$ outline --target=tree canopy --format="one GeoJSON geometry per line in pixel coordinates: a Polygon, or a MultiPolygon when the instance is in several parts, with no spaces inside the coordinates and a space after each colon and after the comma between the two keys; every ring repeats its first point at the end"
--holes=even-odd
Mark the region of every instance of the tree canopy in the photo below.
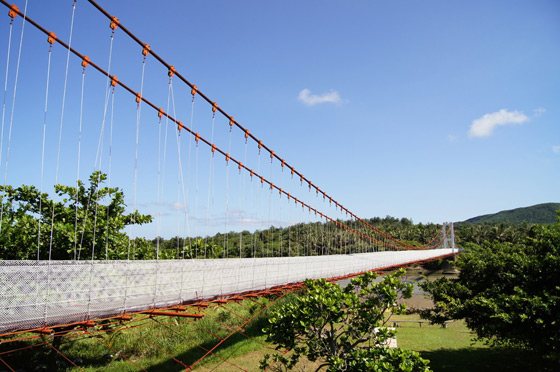
{"type": "Polygon", "coordinates": [[[461,254],[456,262],[461,271],[457,279],[439,279],[433,282],[425,282],[422,287],[431,294],[435,303],[435,307],[424,312],[423,317],[439,323],[448,319],[465,319],[468,327],[475,331],[478,337],[493,345],[513,346],[531,349],[541,354],[559,358],[560,349],[560,223],[550,226],[533,226],[520,243],[498,242],[485,242],[477,249],[474,245],[472,250],[461,254]]]}
{"type": "Polygon", "coordinates": [[[89,178],[89,186],[84,185],[83,181],[78,181],[76,186],[55,185],[55,197],[51,198],[47,193],[42,193],[34,186],[23,185],[19,187],[8,186],[0,186],[2,215],[0,230],[1,259],[121,259],[136,253],[138,259],[150,254],[150,244],[143,239],[136,239],[132,242],[123,230],[127,225],[149,223],[153,218],[149,215],[143,215],[135,211],[127,214],[123,191],[116,187],[101,186],[108,177],[100,171],[94,171],[89,178]]]}
{"type": "Polygon", "coordinates": [[[260,365],[263,370],[275,363],[276,368],[290,370],[297,366],[302,356],[313,362],[319,361],[320,365],[316,370],[340,371],[429,371],[428,361],[420,358],[418,353],[400,349],[391,349],[385,346],[389,338],[395,335],[393,330],[383,327],[392,313],[402,313],[406,306],[398,303],[398,299],[411,297],[413,284],[400,282],[399,278],[405,271],[401,270],[394,275],[388,275],[379,282],[375,282],[376,274],[366,273],[354,278],[343,289],[340,285],[323,280],[306,280],[304,293],[274,311],[269,317],[269,324],[264,330],[267,335],[267,339],[279,348],[293,351],[288,358],[282,355],[267,355],[260,365]]]}

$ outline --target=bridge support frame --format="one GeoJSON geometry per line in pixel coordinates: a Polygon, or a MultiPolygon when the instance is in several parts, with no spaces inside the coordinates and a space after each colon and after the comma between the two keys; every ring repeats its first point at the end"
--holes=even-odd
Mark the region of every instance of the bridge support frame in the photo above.
{"type": "Polygon", "coordinates": [[[454,231],[454,227],[453,222],[444,222],[442,227],[443,231],[443,248],[446,249],[452,248],[452,253],[456,253],[455,236],[454,231]],[[448,231],[449,229],[449,233],[448,235],[448,231]]]}

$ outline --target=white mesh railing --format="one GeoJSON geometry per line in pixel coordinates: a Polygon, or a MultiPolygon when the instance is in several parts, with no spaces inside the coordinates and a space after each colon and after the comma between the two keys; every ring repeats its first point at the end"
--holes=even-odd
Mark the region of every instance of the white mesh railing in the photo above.
{"type": "Polygon", "coordinates": [[[450,248],[416,251],[398,251],[343,255],[299,257],[138,261],[0,261],[0,333],[71,323],[118,314],[174,305],[189,301],[212,298],[218,296],[258,290],[302,281],[306,279],[329,278],[428,259],[453,253],[450,248]]]}

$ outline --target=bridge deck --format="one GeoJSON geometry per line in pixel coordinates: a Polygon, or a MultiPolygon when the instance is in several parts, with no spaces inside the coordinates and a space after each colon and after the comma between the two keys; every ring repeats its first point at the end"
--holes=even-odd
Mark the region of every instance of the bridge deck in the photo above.
{"type": "Polygon", "coordinates": [[[434,249],[432,250],[365,253],[361,254],[303,257],[221,259],[139,261],[0,261],[0,333],[64,324],[153,308],[164,307],[191,301],[262,289],[302,281],[307,278],[329,278],[429,259],[453,253],[451,249],[434,249]]]}

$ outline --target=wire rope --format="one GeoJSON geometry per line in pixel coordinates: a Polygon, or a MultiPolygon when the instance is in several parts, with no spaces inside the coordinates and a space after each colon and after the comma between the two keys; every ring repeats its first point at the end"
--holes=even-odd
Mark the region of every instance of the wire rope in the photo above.
{"type": "MultiPolygon", "coordinates": [[[[5,115],[6,107],[7,91],[9,74],[9,70],[11,50],[11,46],[13,26],[14,17],[12,17],[10,21],[8,38],[8,42],[7,53],[5,74],[4,87],[3,99],[2,114],[1,124],[0,139],[0,168],[2,163],[3,149],[4,137],[5,115]]],[[[0,233],[2,227],[0,222],[0,233]]]]}
{"type": "Polygon", "coordinates": [[[108,199],[108,203],[106,209],[106,227],[105,250],[105,259],[108,260],[108,248],[109,244],[110,224],[110,208],[112,203],[111,196],[112,192],[111,187],[111,176],[112,156],[113,136],[114,114],[115,87],[113,87],[111,95],[111,102],[110,125],[109,151],[108,174],[107,178],[108,186],[108,194],[107,192],[108,199]]]}
{"type": "MultiPolygon", "coordinates": [[[[40,179],[39,202],[39,208],[38,212],[40,217],[38,221],[37,246],[37,260],[41,259],[40,258],[40,249],[42,217],[43,216],[42,207],[43,191],[44,169],[45,148],[46,138],[47,118],[49,87],[51,65],[52,49],[52,44],[49,44],[48,60],[47,67],[46,87],[45,98],[44,110],[43,131],[42,141],[41,162],[40,179]]],[[[50,248],[49,250],[49,261],[50,259],[50,248]]],[[[53,217],[53,223],[54,221],[54,215],[53,217]]],[[[54,199],[53,204],[54,206],[54,199]]]]}
{"type": "MultiPolygon", "coordinates": [[[[156,255],[156,259],[159,260],[160,243],[161,235],[162,207],[163,201],[165,174],[165,170],[167,150],[168,129],[169,125],[169,116],[166,116],[165,125],[165,129],[163,149],[163,161],[160,163],[158,160],[158,217],[157,232],[156,255]]],[[[172,80],[172,74],[169,77],[168,91],[167,106],[167,112],[169,112],[171,97],[173,89],[172,80]]],[[[159,144],[161,144],[161,124],[160,127],[159,144]]]]}
{"type": "MultiPolygon", "coordinates": [[[[241,176],[241,181],[242,185],[240,185],[241,192],[241,196],[240,200],[241,204],[240,213],[240,218],[242,222],[244,219],[244,214],[246,205],[245,204],[246,181],[246,178],[244,172],[242,175],[240,167],[239,172],[241,176]]],[[[239,246],[240,252],[240,258],[242,258],[243,244],[243,231],[241,231],[240,234],[239,246]]],[[[244,153],[244,163],[247,164],[247,138],[245,138],[244,153]]]]}
{"type": "MultiPolygon", "coordinates": [[[[180,135],[182,127],[181,126],[177,126],[175,131],[176,135],[177,148],[178,154],[177,158],[178,160],[178,173],[177,196],[177,201],[179,204],[176,209],[177,209],[177,252],[179,251],[180,241],[180,222],[179,217],[180,195],[180,191],[182,191],[184,210],[185,208],[185,223],[186,233],[190,234],[189,228],[188,217],[188,206],[187,202],[188,198],[188,190],[185,194],[185,182],[188,186],[188,173],[187,176],[187,183],[185,180],[183,170],[182,157],[180,135]]],[[[175,103],[174,92],[172,88],[171,94],[172,104],[174,116],[176,116],[176,107],[175,103]]],[[[183,249],[182,258],[184,258],[184,247],[183,249]]]]}
{"type": "Polygon", "coordinates": [[[229,206],[229,161],[226,160],[226,200],[225,221],[224,240],[225,254],[225,258],[229,258],[229,249],[228,228],[229,206]]]}
{"type": "MultiPolygon", "coordinates": [[[[66,63],[65,74],[63,88],[61,111],[60,119],[58,143],[56,164],[55,177],[55,186],[58,182],[59,169],[60,161],[60,156],[62,141],[63,124],[65,107],[67,88],[68,76],[69,64],[70,56],[74,23],[75,10],[76,6],[76,1],[74,1],[72,8],[71,24],[70,29],[67,54],[66,63]]],[[[53,239],[54,228],[55,214],[55,202],[53,199],[52,215],[51,228],[49,242],[49,261],[51,260],[53,239]]],[[[46,116],[46,109],[45,114],[46,116]]]]}
{"type": "MultiPolygon", "coordinates": [[[[79,252],[77,255],[77,251],[78,233],[77,231],[78,227],[78,210],[80,187],[80,174],[81,152],[82,131],[83,123],[84,92],[85,80],[85,72],[87,64],[83,63],[80,100],[79,126],[78,135],[77,163],[76,191],[75,210],[74,242],[74,260],[79,259],[79,252]]],[[[84,215],[84,219],[87,217],[84,215]]]]}
{"type": "MultiPolygon", "coordinates": [[[[109,54],[107,75],[104,107],[102,120],[94,168],[97,168],[97,179],[94,181],[96,185],[96,190],[90,190],[88,197],[88,208],[92,195],[92,191],[94,191],[95,195],[94,200],[95,206],[93,227],[91,259],[93,263],[95,256],[95,251],[97,227],[97,223],[99,199],[99,191],[101,179],[101,175],[102,159],[104,143],[104,138],[106,119],[111,89],[114,80],[110,76],[115,29],[112,29],[110,40],[109,54]]],[[[82,231],[82,242],[85,234],[86,219],[84,219],[84,228],[82,231]]]]}
{"type": "Polygon", "coordinates": [[[230,125],[229,138],[229,145],[228,154],[226,158],[226,201],[225,220],[224,243],[225,250],[226,252],[224,257],[229,258],[229,248],[228,229],[229,207],[229,155],[231,152],[231,142],[232,128],[230,125]]]}
{"type": "Polygon", "coordinates": [[[133,258],[135,258],[136,246],[136,240],[133,236],[133,232],[135,229],[137,209],[137,196],[138,174],[138,160],[139,146],[140,124],[142,104],[142,99],[144,84],[146,61],[147,54],[143,53],[143,57],[141,77],[140,90],[139,94],[136,99],[137,104],[136,113],[136,127],[135,146],[134,161],[132,202],[133,206],[132,215],[132,220],[129,228],[130,236],[127,254],[127,260],[130,260],[130,251],[131,241],[133,238],[133,258]]]}
{"type": "MultiPolygon", "coordinates": [[[[24,30],[26,22],[26,17],[28,4],[28,0],[26,0],[24,9],[22,25],[20,39],[16,69],[12,99],[11,111],[10,118],[6,151],[3,182],[3,189],[5,190],[6,186],[8,170],[9,158],[14,116],[17,88],[21,58],[22,47],[23,45],[24,30]]],[[[0,233],[1,233],[4,211],[4,205],[3,201],[4,200],[0,199],[0,233]]],[[[4,131],[4,121],[2,124],[2,136],[4,131]]],[[[9,72],[7,70],[6,74],[9,72]]],[[[2,199],[3,197],[3,193],[2,193],[2,199]]],[[[3,137],[2,142],[3,144],[3,137]]]]}
{"type": "MultiPolygon", "coordinates": [[[[183,250],[184,252],[187,241],[192,253],[192,251],[192,241],[190,231],[190,227],[188,217],[188,212],[187,210],[188,206],[185,202],[185,222],[184,231],[185,229],[183,244],[183,250]]],[[[190,189],[190,181],[189,177],[191,173],[190,174],[192,159],[191,155],[192,153],[192,136],[189,136],[188,162],[187,165],[187,180],[186,189],[187,201],[190,189]]],[[[191,103],[191,112],[190,116],[189,127],[190,133],[193,133],[194,109],[195,94],[192,94],[197,92],[193,90],[191,92],[192,98],[191,103]]],[[[195,222],[195,237],[197,234],[197,225],[195,222]]],[[[195,202],[195,215],[197,215],[197,206],[195,202]]],[[[191,253],[191,259],[192,255],[191,253]]]]}
{"type": "MultiPolygon", "coordinates": [[[[180,216],[179,212],[180,200],[180,191],[181,181],[180,179],[182,175],[181,174],[180,160],[181,162],[180,156],[181,150],[180,152],[181,142],[178,136],[180,136],[179,129],[176,129],[176,134],[178,153],[177,176],[177,197],[176,216],[177,224],[176,247],[176,259],[179,259],[180,237],[180,216]]],[[[184,249],[183,251],[183,259],[184,257],[184,249]]]]}
{"type": "MultiPolygon", "coordinates": [[[[251,173],[250,180],[250,199],[252,202],[252,206],[251,211],[250,218],[254,218],[255,224],[255,226],[258,221],[257,214],[257,209],[256,198],[253,197],[254,185],[253,180],[253,176],[251,173]]],[[[255,228],[253,235],[250,239],[250,248],[252,257],[255,258],[256,256],[256,236],[258,232],[258,228],[255,228]]]]}
{"type": "MultiPolygon", "coordinates": [[[[213,185],[214,163],[214,153],[215,149],[214,140],[215,116],[215,111],[213,110],[211,130],[211,141],[212,147],[210,157],[209,177],[208,186],[208,199],[206,221],[206,231],[205,254],[205,258],[207,258],[207,252],[208,240],[210,232],[209,220],[211,209],[211,201],[213,207],[213,185]]],[[[212,256],[214,252],[214,246],[212,246],[212,256]]]]}
{"type": "MultiPolygon", "coordinates": [[[[195,214],[198,220],[199,212],[199,146],[198,141],[196,141],[195,148],[195,214]]],[[[196,236],[194,258],[198,258],[198,254],[201,249],[200,244],[202,243],[202,239],[198,234],[198,229],[199,225],[198,221],[195,221],[195,238],[196,236]]],[[[192,251],[192,245],[190,250],[192,251]]],[[[193,101],[194,103],[194,96],[193,101]]],[[[192,252],[191,254],[192,257],[192,252]]]]}

